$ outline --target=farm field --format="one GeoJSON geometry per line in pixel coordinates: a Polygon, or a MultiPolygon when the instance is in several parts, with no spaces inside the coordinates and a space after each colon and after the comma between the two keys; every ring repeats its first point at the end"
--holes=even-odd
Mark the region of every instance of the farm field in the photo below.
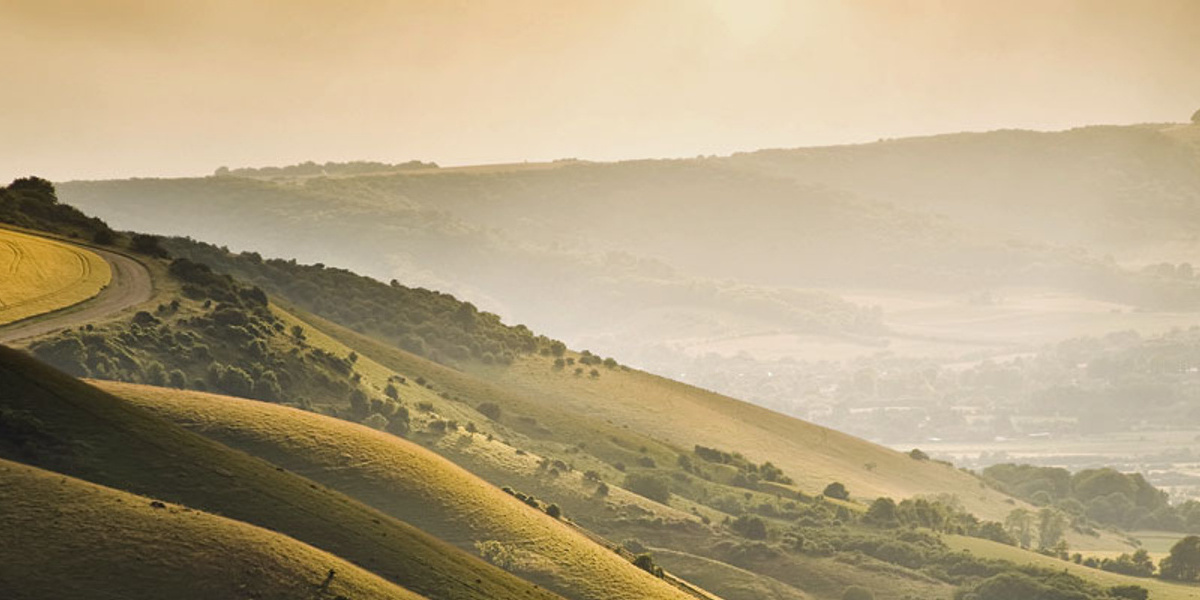
{"type": "Polygon", "coordinates": [[[794,359],[847,361],[879,355],[932,357],[943,360],[964,359],[963,367],[974,363],[981,357],[1000,359],[1072,337],[1104,335],[1115,331],[1134,330],[1146,335],[1165,332],[1175,327],[1189,327],[1197,321],[1196,312],[1144,311],[1124,304],[1095,300],[1060,291],[1013,287],[975,296],[896,290],[837,290],[841,298],[859,305],[879,307],[888,333],[870,337],[828,336],[773,330],[720,337],[680,339],[673,346],[695,357],[709,353],[733,357],[743,352],[762,360],[794,359]]]}
{"type": "Polygon", "coordinates": [[[111,281],[112,275],[108,263],[95,253],[63,243],[6,229],[0,229],[0,325],[6,324],[73,305],[95,296],[111,281]]]}

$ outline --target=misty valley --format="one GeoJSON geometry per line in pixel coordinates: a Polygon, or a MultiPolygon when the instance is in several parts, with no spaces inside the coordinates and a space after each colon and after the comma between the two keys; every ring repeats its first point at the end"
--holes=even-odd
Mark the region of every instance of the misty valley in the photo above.
{"type": "Polygon", "coordinates": [[[0,3],[0,66],[12,88],[0,96],[0,457],[0,598],[21,600],[1200,600],[1200,78],[1200,2],[1016,2],[853,1],[481,2],[14,2],[0,3]]]}

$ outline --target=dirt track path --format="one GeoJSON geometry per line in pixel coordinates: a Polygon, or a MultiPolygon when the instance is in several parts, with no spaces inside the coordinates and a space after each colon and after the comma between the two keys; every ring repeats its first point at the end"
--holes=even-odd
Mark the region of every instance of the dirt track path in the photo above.
{"type": "Polygon", "coordinates": [[[8,324],[0,327],[0,343],[8,343],[65,328],[78,326],[149,300],[153,292],[152,279],[147,269],[136,260],[125,255],[88,245],[86,249],[95,253],[108,262],[112,270],[111,282],[95,297],[75,305],[8,324]]]}

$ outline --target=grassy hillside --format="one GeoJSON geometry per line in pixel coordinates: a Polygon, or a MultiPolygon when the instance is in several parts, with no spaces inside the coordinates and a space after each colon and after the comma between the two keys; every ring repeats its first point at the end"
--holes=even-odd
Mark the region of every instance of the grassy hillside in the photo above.
{"type": "Polygon", "coordinates": [[[4,286],[0,293],[0,325],[73,305],[93,297],[110,282],[111,276],[109,265],[95,253],[44,238],[29,235],[6,229],[0,229],[0,273],[4,273],[4,286]]]}
{"type": "Polygon", "coordinates": [[[100,384],[104,389],[208,437],[263,458],[279,466],[347,494],[455,545],[481,554],[509,570],[571,598],[592,599],[685,598],[689,596],[669,586],[561,522],[486,483],[434,453],[408,441],[367,427],[283,406],[200,393],[122,384],[100,384]]]}
{"type": "Polygon", "coordinates": [[[1200,126],[1152,125],[1134,126],[1093,126],[1059,132],[1005,131],[954,134],[882,141],[877,143],[835,147],[767,150],[736,155],[724,161],[737,168],[845,190],[867,197],[947,215],[960,222],[1003,229],[1037,239],[1113,252],[1192,236],[1185,224],[1193,221],[1200,210],[1200,153],[1189,142],[1200,126]]]}
{"type": "Polygon", "coordinates": [[[396,519],[306,479],[194,434],[106,393],[53,370],[12,349],[0,348],[0,376],[4,393],[0,394],[0,429],[0,457],[14,459],[107,486],[184,505],[271,529],[339,556],[407,588],[433,598],[460,599],[507,598],[555,598],[559,597],[467,554],[396,519]]]}
{"type": "Polygon", "coordinates": [[[1064,571],[1103,586],[1138,585],[1150,591],[1150,597],[1154,600],[1180,600],[1200,598],[1200,585],[1169,582],[1154,578],[1139,578],[1103,571],[1018,548],[980,539],[957,536],[946,536],[945,541],[951,548],[969,552],[980,557],[1006,560],[1018,564],[1033,565],[1050,569],[1064,571]]]}
{"type": "Polygon", "coordinates": [[[0,577],[6,599],[19,600],[54,598],[103,599],[166,598],[178,599],[255,598],[266,600],[292,598],[331,599],[335,598],[415,600],[421,597],[343,560],[280,534],[237,521],[115,490],[33,467],[0,459],[0,530],[5,531],[5,542],[0,545],[0,577]]]}
{"type": "Polygon", "coordinates": [[[915,460],[903,454],[836,431],[775,413],[754,405],[635,370],[601,368],[599,377],[576,376],[565,370],[555,370],[549,358],[533,357],[517,361],[509,368],[479,368],[476,373],[495,384],[521,393],[524,398],[561,410],[585,413],[613,424],[687,449],[697,444],[738,450],[754,462],[770,461],[794,477],[800,490],[817,495],[828,484],[838,480],[848,487],[853,497],[868,499],[880,496],[903,497],[945,494],[955,496],[965,508],[983,518],[1001,519],[1013,508],[1008,497],[983,485],[979,479],[942,463],[915,460]]]}
{"type": "Polygon", "coordinates": [[[699,556],[667,549],[652,549],[656,560],[666,568],[699,585],[706,586],[714,584],[723,589],[725,600],[807,600],[809,596],[798,590],[779,581],[714,560],[699,556]]]}
{"type": "MultiPolygon", "coordinates": [[[[535,399],[533,394],[429,361],[293,308],[294,315],[315,333],[312,340],[340,353],[355,348],[366,380],[377,370],[403,374],[430,387],[403,386],[401,396],[411,404],[429,404],[430,411],[414,412],[412,438],[497,485],[509,485],[549,502],[559,503],[571,518],[613,540],[639,540],[657,548],[652,554],[669,568],[681,567],[679,575],[725,597],[773,589],[774,581],[816,598],[837,600],[849,585],[865,585],[874,590],[876,597],[899,600],[909,595],[932,598],[950,598],[962,575],[939,580],[890,562],[862,558],[856,542],[834,540],[796,545],[794,540],[815,535],[796,527],[814,517],[833,530],[842,529],[832,512],[852,521],[864,505],[824,500],[811,504],[788,500],[799,495],[795,486],[772,483],[746,487],[729,485],[727,464],[698,477],[699,470],[684,473],[674,465],[681,455],[701,460],[687,449],[606,419],[603,411],[576,412],[570,405],[535,399]],[[620,489],[626,475],[635,473],[670,477],[673,489],[666,504],[620,489]],[[765,514],[772,530],[765,543],[748,540],[728,527],[729,520],[739,515],[765,514]],[[459,431],[431,434],[418,422],[429,419],[477,420],[481,434],[459,431]],[[496,421],[482,415],[474,409],[482,402],[494,402],[503,409],[496,421]],[[597,498],[598,484],[581,475],[584,470],[594,471],[607,484],[608,496],[597,498]],[[539,466],[551,458],[567,464],[567,470],[539,466]],[[688,560],[671,560],[672,552],[689,554],[688,560]],[[644,459],[656,460],[657,468],[639,466],[644,459]],[[693,568],[705,561],[712,561],[706,569],[693,568]],[[789,513],[788,505],[807,517],[789,513]],[[781,513],[762,512],[764,505],[781,513]]],[[[888,541],[894,534],[867,530],[862,535],[888,541]]],[[[623,369],[601,367],[600,381],[623,369]]],[[[906,469],[914,460],[894,452],[906,469]]],[[[556,370],[558,376],[575,379],[571,371],[556,370]]],[[[998,511],[1014,507],[1001,500],[998,511]]],[[[799,477],[805,470],[785,472],[799,477]]]]}

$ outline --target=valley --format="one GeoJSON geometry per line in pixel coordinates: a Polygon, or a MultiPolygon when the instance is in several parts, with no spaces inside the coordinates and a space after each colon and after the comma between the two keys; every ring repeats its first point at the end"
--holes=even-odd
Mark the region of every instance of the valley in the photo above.
{"type": "Polygon", "coordinates": [[[1193,429],[1178,417],[1195,379],[1194,284],[1183,265],[1135,267],[1061,246],[970,234],[974,224],[783,179],[740,157],[604,165],[571,161],[529,168],[444,169],[377,166],[332,177],[282,169],[187,180],[67,183],[63,196],[103,215],[105,222],[69,211],[13,224],[94,241],[112,269],[111,286],[77,309],[16,323],[4,338],[64,373],[34,367],[24,355],[5,355],[8,372],[57,399],[30,404],[29,390],[8,400],[0,425],[20,434],[0,456],[125,492],[155,497],[281,533],[314,552],[329,552],[406,591],[433,598],[807,598],[837,600],[849,587],[864,586],[880,599],[947,598],[1017,576],[1045,586],[1059,561],[1070,567],[1069,586],[1108,598],[1124,585],[1153,589],[1154,597],[1191,597],[1180,583],[1111,572],[1108,565],[1144,546],[1156,561],[1191,527],[1193,429]],[[993,478],[989,467],[1003,462],[1144,472],[1149,486],[1181,504],[1168,510],[1156,496],[1122,514],[1089,496],[1079,509],[993,478]],[[751,216],[723,223],[741,245],[682,254],[684,236],[705,234],[725,195],[750,188],[760,195],[751,216]],[[141,442],[172,438],[170,459],[136,473],[127,469],[141,442]],[[816,237],[802,240],[757,224],[780,209],[816,237]],[[319,231],[341,240],[329,256],[285,241],[319,231]],[[654,241],[645,229],[686,209],[698,209],[654,241]],[[828,263],[767,260],[769,255],[807,256],[826,242],[828,263]],[[1136,414],[1117,406],[1130,394],[1156,394],[1136,414]],[[175,482],[171,470],[194,471],[202,460],[222,466],[175,482]],[[189,238],[114,232],[106,220],[127,226],[189,238]],[[1025,540],[1020,519],[1037,517],[1040,540],[1025,540]],[[222,477],[242,482],[235,495],[216,494],[222,477]],[[86,428],[69,415],[84,407],[95,416],[86,428]],[[331,202],[345,212],[336,223],[322,217],[331,202]],[[841,228],[845,239],[821,238],[821,227],[841,228]],[[575,195],[574,211],[546,198],[575,195]],[[648,193],[664,201],[650,207],[636,203],[648,193]],[[888,282],[897,269],[908,274],[904,286],[888,282]],[[561,294],[534,295],[552,280],[561,294]],[[538,332],[558,330],[571,336],[564,342],[538,332]],[[61,444],[86,439],[82,454],[61,444]],[[438,287],[480,299],[468,304],[438,287]],[[515,206],[536,219],[511,220],[515,206]],[[990,271],[964,268],[991,260],[990,271]]]}

